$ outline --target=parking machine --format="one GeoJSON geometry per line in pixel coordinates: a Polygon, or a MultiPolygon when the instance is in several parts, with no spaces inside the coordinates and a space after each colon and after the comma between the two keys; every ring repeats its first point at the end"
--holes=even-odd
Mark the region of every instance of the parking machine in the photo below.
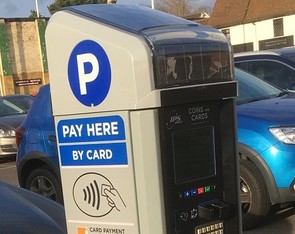
{"type": "Polygon", "coordinates": [[[48,57],[52,104],[55,121],[68,233],[163,234],[192,234],[215,233],[236,234],[241,233],[238,160],[236,156],[235,98],[237,94],[237,84],[234,80],[231,46],[224,35],[215,29],[145,7],[124,5],[97,4],[68,7],[54,14],[51,18],[46,30],[46,41],[48,57]]]}

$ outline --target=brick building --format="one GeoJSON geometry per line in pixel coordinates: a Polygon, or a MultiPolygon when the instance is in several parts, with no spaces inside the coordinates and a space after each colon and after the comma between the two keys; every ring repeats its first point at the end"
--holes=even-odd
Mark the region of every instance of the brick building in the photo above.
{"type": "Polygon", "coordinates": [[[48,20],[48,18],[37,19],[22,18],[18,19],[0,19],[0,91],[0,95],[19,93],[33,94],[39,90],[39,86],[48,82],[48,71],[46,55],[45,40],[45,31],[48,20]]]}

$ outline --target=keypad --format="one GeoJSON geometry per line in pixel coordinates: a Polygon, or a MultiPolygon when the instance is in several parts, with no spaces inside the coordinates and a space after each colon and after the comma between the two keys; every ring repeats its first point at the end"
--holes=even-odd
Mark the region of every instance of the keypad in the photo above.
{"type": "Polygon", "coordinates": [[[197,226],[195,229],[195,234],[224,234],[223,223],[224,222],[215,222],[213,223],[207,223],[202,226],[197,226]]]}

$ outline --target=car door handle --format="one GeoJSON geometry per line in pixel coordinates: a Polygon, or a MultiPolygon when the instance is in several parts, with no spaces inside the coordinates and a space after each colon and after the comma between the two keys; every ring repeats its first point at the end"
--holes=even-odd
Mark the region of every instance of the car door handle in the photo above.
{"type": "Polygon", "coordinates": [[[56,136],[54,135],[49,135],[48,140],[52,142],[56,142],[56,136]]]}

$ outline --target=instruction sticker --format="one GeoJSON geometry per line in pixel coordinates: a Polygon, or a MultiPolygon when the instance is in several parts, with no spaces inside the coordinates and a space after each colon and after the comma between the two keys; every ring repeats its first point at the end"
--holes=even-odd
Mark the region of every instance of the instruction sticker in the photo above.
{"type": "Polygon", "coordinates": [[[125,129],[123,119],[119,116],[108,116],[106,117],[97,117],[62,120],[58,122],[57,129],[59,145],[61,166],[75,166],[98,165],[128,165],[127,156],[125,129]]]}

